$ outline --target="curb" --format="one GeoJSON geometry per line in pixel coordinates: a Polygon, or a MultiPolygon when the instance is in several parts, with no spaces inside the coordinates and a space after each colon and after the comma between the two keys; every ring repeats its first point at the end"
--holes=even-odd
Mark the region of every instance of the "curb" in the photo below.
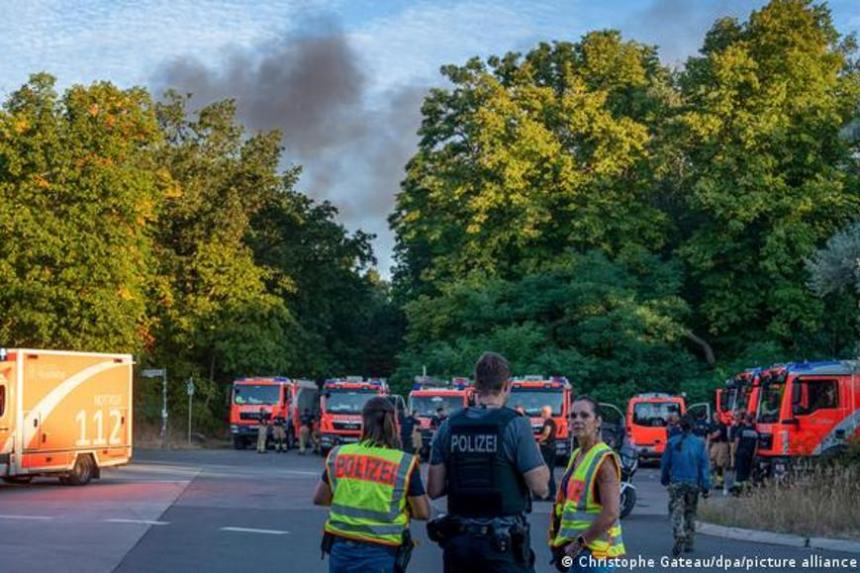
{"type": "Polygon", "coordinates": [[[800,548],[820,549],[850,553],[860,554],[860,541],[856,541],[819,537],[807,537],[799,535],[778,533],[766,531],[724,526],[705,522],[696,521],[696,533],[726,538],[800,548]]]}

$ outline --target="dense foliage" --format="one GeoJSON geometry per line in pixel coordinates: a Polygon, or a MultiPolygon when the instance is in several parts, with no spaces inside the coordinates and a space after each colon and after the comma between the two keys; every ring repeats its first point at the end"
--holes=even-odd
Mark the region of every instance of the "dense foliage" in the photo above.
{"type": "MultiPolygon", "coordinates": [[[[391,306],[387,288],[368,267],[373,261],[367,234],[347,232],[336,220],[337,211],[331,204],[314,202],[295,189],[300,169],[279,172],[281,153],[279,133],[245,134],[236,120],[232,101],[215,103],[191,114],[185,98],[169,92],[162,103],[154,103],[144,89],[121,90],[107,83],[72,87],[62,97],[55,92],[53,78],[42,73],[8,97],[0,117],[0,226],[0,338],[5,346],[136,353],[141,364],[167,369],[171,383],[171,403],[184,414],[184,380],[193,376],[206,406],[200,420],[210,423],[223,421],[225,383],[240,375],[289,375],[316,378],[354,373],[388,374],[399,337],[400,314],[391,306]]],[[[160,388],[156,382],[141,381],[136,387],[143,417],[158,417],[160,388]]]]}
{"type": "Polygon", "coordinates": [[[849,356],[856,336],[857,295],[819,297],[809,289],[805,260],[841,227],[860,216],[856,140],[847,128],[860,110],[860,83],[852,38],[840,38],[826,8],[803,0],[775,0],[742,22],[726,18],[715,23],[698,54],[675,73],[661,65],[654,49],[609,32],[588,33],[578,42],[542,44],[524,55],[513,53],[441,69],[451,86],[434,90],[424,103],[420,147],[410,162],[391,222],[398,239],[395,287],[409,318],[401,376],[425,364],[434,371],[463,372],[483,347],[509,352],[516,371],[568,374],[579,387],[615,398],[640,389],[686,390],[698,398],[733,369],[789,358],[849,356]]]}
{"type": "MultiPolygon", "coordinates": [[[[391,284],[379,278],[367,233],[347,231],[337,220],[337,209],[300,192],[301,167],[286,168],[278,132],[245,134],[229,99],[192,112],[194,101],[169,91],[158,103],[143,89],[122,90],[108,83],[72,87],[59,95],[50,76],[40,73],[6,98],[0,117],[0,339],[3,345],[132,352],[144,366],[168,368],[173,404],[183,405],[181,380],[194,376],[212,422],[223,418],[225,384],[236,376],[278,374],[316,378],[347,374],[391,376],[400,390],[424,368],[436,376],[467,375],[480,351],[493,349],[507,354],[517,374],[561,374],[600,397],[620,402],[638,390],[685,391],[698,400],[733,370],[783,359],[850,356],[858,337],[858,225],[860,206],[857,133],[860,85],[853,38],[839,36],[825,7],[803,0],[774,0],[742,22],[726,19],[714,23],[699,53],[677,71],[661,65],[657,48],[625,39],[616,31],[591,32],[576,42],[541,43],[526,54],[513,53],[441,68],[446,83],[425,98],[419,146],[411,159],[390,221],[397,237],[397,263],[391,284]]],[[[158,415],[157,384],[137,384],[143,417],[158,415]]]]}

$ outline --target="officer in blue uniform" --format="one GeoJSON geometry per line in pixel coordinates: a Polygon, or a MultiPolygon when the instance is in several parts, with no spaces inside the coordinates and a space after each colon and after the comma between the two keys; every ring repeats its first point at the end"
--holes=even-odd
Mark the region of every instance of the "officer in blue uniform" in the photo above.
{"type": "Polygon", "coordinates": [[[483,573],[534,572],[534,554],[531,550],[529,530],[525,515],[531,508],[530,492],[541,499],[548,494],[549,471],[534,439],[529,420],[505,406],[511,387],[511,374],[507,361],[496,353],[486,352],[477,362],[475,369],[476,406],[464,409],[449,417],[440,427],[432,444],[427,493],[434,499],[447,495],[448,513],[427,525],[430,538],[442,545],[445,573],[483,573]]]}

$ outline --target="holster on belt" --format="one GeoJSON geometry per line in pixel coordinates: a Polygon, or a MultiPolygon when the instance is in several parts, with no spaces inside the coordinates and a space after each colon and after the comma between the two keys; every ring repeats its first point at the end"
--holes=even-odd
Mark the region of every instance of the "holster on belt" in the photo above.
{"type": "Polygon", "coordinates": [[[411,558],[415,543],[412,538],[411,533],[408,529],[404,529],[402,536],[402,543],[398,548],[395,556],[394,573],[405,573],[411,558]]]}
{"type": "Polygon", "coordinates": [[[534,560],[534,555],[530,546],[530,529],[528,523],[516,523],[509,528],[511,543],[511,547],[515,558],[518,562],[526,564],[532,564],[534,560]]]}
{"type": "Polygon", "coordinates": [[[330,533],[326,531],[323,535],[320,548],[321,550],[321,559],[324,559],[326,554],[330,554],[332,546],[335,540],[335,536],[330,533]]]}

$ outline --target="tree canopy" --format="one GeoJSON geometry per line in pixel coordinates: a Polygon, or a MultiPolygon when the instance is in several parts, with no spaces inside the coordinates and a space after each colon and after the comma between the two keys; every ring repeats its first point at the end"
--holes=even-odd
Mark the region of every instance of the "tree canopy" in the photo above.
{"type": "Polygon", "coordinates": [[[847,356],[856,337],[856,303],[843,297],[819,297],[806,286],[810,278],[804,262],[831,234],[860,215],[856,139],[845,134],[860,109],[860,84],[853,37],[843,37],[834,29],[828,9],[805,0],[774,0],[742,22],[721,18],[706,35],[700,52],[675,72],[661,65],[655,48],[622,38],[616,31],[591,32],[577,42],[542,43],[525,54],[513,53],[441,68],[451,87],[435,89],[425,101],[419,149],[411,160],[390,221],[397,235],[395,285],[409,319],[400,375],[424,365],[455,374],[486,347],[507,351],[520,374],[535,367],[574,377],[581,385],[614,396],[632,389],[689,389],[703,398],[705,388],[733,369],[790,358],[847,356]],[[526,311],[535,300],[556,302],[552,316],[526,311]],[[661,324],[660,337],[649,333],[646,324],[661,324]],[[644,289],[632,279],[655,277],[644,289]]]}

